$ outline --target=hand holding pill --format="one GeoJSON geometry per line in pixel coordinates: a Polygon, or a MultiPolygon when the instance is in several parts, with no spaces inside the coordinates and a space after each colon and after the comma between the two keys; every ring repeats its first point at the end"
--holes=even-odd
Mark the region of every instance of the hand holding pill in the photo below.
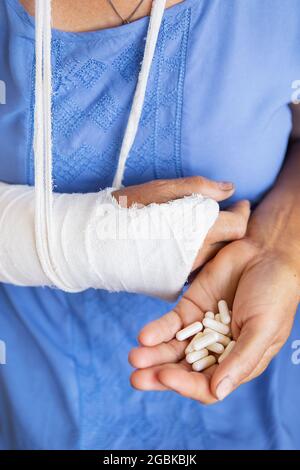
{"type": "Polygon", "coordinates": [[[251,241],[245,239],[227,244],[199,273],[173,309],[162,317],[145,326],[139,336],[140,346],[131,351],[129,359],[132,365],[136,368],[131,377],[132,386],[141,390],[172,390],[182,395],[207,404],[222,400],[239,386],[261,374],[285,342],[289,334],[299,300],[299,290],[298,279],[292,266],[287,260],[268,252],[260,252],[259,247],[251,241]],[[226,301],[233,313],[226,311],[225,303],[221,299],[226,301]],[[211,334],[209,342],[205,336],[211,334]]]}

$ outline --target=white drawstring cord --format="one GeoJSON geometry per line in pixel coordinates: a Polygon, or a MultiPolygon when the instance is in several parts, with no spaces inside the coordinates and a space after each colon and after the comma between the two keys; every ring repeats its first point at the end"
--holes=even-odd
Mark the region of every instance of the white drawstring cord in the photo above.
{"type": "MultiPolygon", "coordinates": [[[[35,223],[36,245],[38,254],[43,271],[53,285],[65,291],[76,292],[77,290],[69,286],[58,272],[55,260],[55,245],[53,241],[53,199],[52,176],[52,141],[51,100],[52,91],[51,82],[52,78],[51,67],[51,0],[36,0],[36,61],[35,106],[34,139],[35,167],[35,223]]],[[[163,15],[165,8],[166,0],[153,0],[142,65],[126,129],[121,148],[118,165],[113,184],[115,188],[121,188],[127,158],[134,141],[137,131],[143,107],[148,80],[163,15]]]]}
{"type": "Polygon", "coordinates": [[[52,222],[53,218],[52,214],[53,206],[52,177],[52,143],[51,100],[52,90],[51,81],[51,0],[36,0],[36,72],[35,95],[36,102],[35,108],[34,142],[35,164],[35,222],[36,244],[38,254],[41,265],[45,274],[53,285],[66,291],[73,292],[74,290],[65,283],[58,274],[55,262],[55,250],[52,242],[53,232],[52,222]]]}
{"type": "Polygon", "coordinates": [[[136,89],[131,110],[122,144],[117,168],[113,183],[113,187],[119,189],[122,185],[127,158],[134,142],[137,132],[140,119],[142,113],[145,96],[151,67],[153,59],[161,24],[166,4],[166,0],[153,0],[149,25],[147,33],[147,37],[142,65],[139,75],[136,89]]]}

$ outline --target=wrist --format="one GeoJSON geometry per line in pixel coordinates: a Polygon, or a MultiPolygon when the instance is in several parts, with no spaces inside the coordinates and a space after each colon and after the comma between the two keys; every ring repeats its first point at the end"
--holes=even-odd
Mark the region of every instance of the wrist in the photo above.
{"type": "Polygon", "coordinates": [[[273,195],[271,194],[259,205],[250,218],[247,237],[257,248],[260,253],[271,254],[290,266],[290,268],[299,278],[300,285],[300,216],[299,209],[295,204],[294,198],[285,194],[284,200],[279,193],[273,195]]]}

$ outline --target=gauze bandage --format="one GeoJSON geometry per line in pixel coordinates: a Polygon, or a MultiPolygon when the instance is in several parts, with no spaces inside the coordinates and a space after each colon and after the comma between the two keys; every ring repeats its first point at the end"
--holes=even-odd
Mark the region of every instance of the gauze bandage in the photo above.
{"type": "MultiPolygon", "coordinates": [[[[197,195],[163,204],[154,204],[141,208],[122,208],[111,195],[111,188],[98,193],[78,194],[54,194],[53,203],[53,242],[55,246],[57,263],[55,270],[60,279],[74,291],[81,291],[91,287],[108,290],[112,292],[123,291],[148,294],[170,300],[175,300],[189,274],[199,248],[203,242],[207,232],[214,222],[218,213],[218,203],[197,195]]],[[[0,281],[27,286],[52,285],[41,266],[36,248],[34,228],[34,189],[27,186],[13,186],[0,183],[0,209],[1,219],[0,252],[0,281]]]]}
{"type": "Polygon", "coordinates": [[[51,0],[36,0],[36,88],[34,138],[35,168],[35,187],[0,185],[0,280],[18,285],[37,286],[41,285],[54,286],[69,292],[78,292],[92,287],[115,291],[124,291],[148,294],[172,300],[178,295],[191,269],[196,256],[209,230],[218,216],[218,204],[212,200],[196,195],[160,205],[155,204],[142,208],[121,208],[111,196],[111,190],[121,188],[127,158],[134,141],[142,111],[151,66],[165,6],[167,0],[153,0],[142,65],[120,153],[117,170],[112,188],[94,194],[52,194],[51,86],[51,0]]]}

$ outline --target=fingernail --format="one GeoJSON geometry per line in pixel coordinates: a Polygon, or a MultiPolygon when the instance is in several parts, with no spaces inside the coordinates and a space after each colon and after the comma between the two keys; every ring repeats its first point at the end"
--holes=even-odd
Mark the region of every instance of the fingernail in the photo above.
{"type": "Polygon", "coordinates": [[[217,387],[216,391],[216,395],[218,399],[219,400],[223,400],[226,396],[232,392],[233,388],[233,384],[229,376],[226,376],[219,384],[217,387]]]}
{"type": "Polygon", "coordinates": [[[226,191],[232,190],[234,187],[233,183],[231,182],[230,182],[223,181],[218,183],[220,189],[226,191]]]}

